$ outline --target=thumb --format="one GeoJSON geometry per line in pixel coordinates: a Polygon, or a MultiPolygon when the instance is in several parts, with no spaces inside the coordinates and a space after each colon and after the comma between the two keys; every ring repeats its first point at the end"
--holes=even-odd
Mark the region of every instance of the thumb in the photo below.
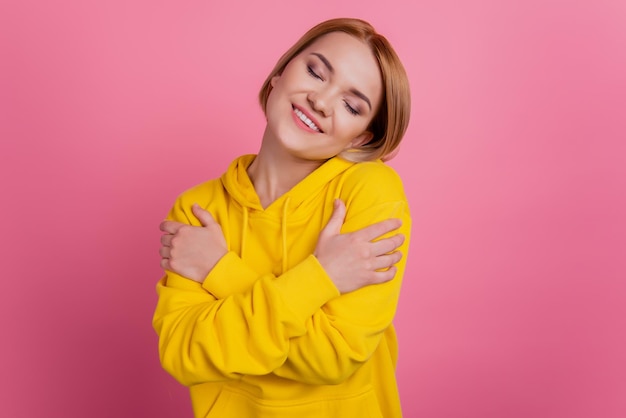
{"type": "Polygon", "coordinates": [[[205,227],[211,224],[215,223],[215,221],[211,213],[206,210],[196,203],[194,203],[192,207],[192,211],[193,213],[200,222],[205,227]]]}
{"type": "Polygon", "coordinates": [[[336,235],[340,234],[341,228],[344,222],[346,213],[346,209],[345,205],[341,199],[335,199],[334,203],[333,212],[327,224],[323,230],[322,229],[322,234],[329,234],[336,235]]]}

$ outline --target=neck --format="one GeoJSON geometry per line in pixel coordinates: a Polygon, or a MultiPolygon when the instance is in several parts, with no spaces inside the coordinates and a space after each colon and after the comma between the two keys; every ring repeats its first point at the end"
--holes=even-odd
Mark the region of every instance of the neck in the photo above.
{"type": "MultiPolygon", "coordinates": [[[[296,158],[278,147],[270,145],[273,142],[264,140],[256,157],[247,170],[249,176],[253,184],[262,206],[266,208],[273,202],[291,189],[298,183],[323,164],[323,161],[310,161],[296,158]]],[[[269,134],[267,128],[264,137],[269,134]]]]}

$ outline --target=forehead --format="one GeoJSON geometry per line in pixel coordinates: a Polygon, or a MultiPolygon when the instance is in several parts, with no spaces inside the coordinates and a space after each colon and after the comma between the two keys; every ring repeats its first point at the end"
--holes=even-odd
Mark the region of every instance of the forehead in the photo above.
{"type": "Polygon", "coordinates": [[[333,67],[336,76],[349,83],[360,90],[367,90],[366,94],[377,96],[382,92],[382,79],[378,62],[369,46],[364,42],[353,36],[343,32],[332,32],[322,36],[317,39],[302,51],[301,55],[306,57],[313,53],[319,53],[325,56],[333,67]]]}

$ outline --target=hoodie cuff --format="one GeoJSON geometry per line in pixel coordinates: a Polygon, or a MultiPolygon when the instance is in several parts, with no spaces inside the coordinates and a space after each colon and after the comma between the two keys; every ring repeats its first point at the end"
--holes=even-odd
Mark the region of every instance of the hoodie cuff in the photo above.
{"type": "Polygon", "coordinates": [[[340,296],[340,293],[323,268],[315,256],[311,255],[300,263],[277,278],[274,283],[284,299],[285,305],[303,321],[309,318],[320,308],[330,300],[340,296]]]}
{"type": "Polygon", "coordinates": [[[202,284],[203,288],[212,294],[218,299],[223,299],[232,294],[241,292],[249,289],[259,276],[255,271],[246,265],[236,253],[231,251],[222,257],[209,273],[202,284]]]}

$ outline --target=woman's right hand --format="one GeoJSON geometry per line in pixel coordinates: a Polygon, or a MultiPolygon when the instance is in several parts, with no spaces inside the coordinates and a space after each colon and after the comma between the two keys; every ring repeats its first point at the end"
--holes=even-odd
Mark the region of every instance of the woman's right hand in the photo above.
{"type": "Polygon", "coordinates": [[[397,250],[404,241],[404,236],[399,234],[373,241],[376,239],[399,228],[402,222],[398,219],[388,219],[374,224],[353,232],[342,234],[340,231],[345,219],[346,210],[345,205],[340,199],[336,199],[332,216],[320,234],[314,254],[341,294],[353,291],[368,285],[383,283],[392,280],[396,272],[395,264],[401,260],[402,254],[397,250]]]}
{"type": "Polygon", "coordinates": [[[164,221],[160,224],[160,228],[164,233],[161,238],[160,254],[162,258],[161,265],[163,269],[172,271],[186,278],[202,283],[218,261],[228,252],[226,242],[221,227],[214,219],[210,213],[195,203],[192,208],[193,213],[201,223],[202,226],[195,226],[173,221],[164,221]]]}

